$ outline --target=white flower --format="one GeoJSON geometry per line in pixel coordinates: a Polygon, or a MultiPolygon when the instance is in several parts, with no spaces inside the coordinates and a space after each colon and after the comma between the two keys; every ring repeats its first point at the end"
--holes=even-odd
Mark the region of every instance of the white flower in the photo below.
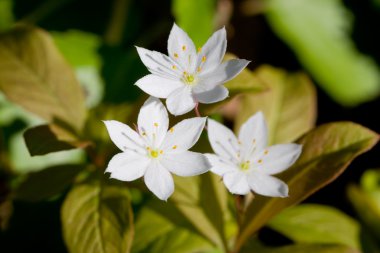
{"type": "Polygon", "coordinates": [[[115,155],[110,161],[105,172],[111,172],[111,178],[118,179],[124,181],[132,181],[144,176],[144,180],[147,186],[156,196],[162,200],[166,200],[174,192],[174,184],[172,176],[170,172],[180,176],[192,176],[204,173],[209,170],[210,166],[206,157],[202,154],[188,151],[198,140],[205,124],[206,118],[199,117],[183,120],[168,130],[169,121],[167,111],[159,99],[151,97],[144,103],[139,113],[138,120],[138,132],[134,131],[128,126],[117,121],[104,121],[111,139],[119,149],[124,152],[115,155]]]}
{"type": "Polygon", "coordinates": [[[219,123],[209,119],[208,122],[208,131],[210,143],[216,155],[210,154],[206,155],[212,166],[211,171],[223,177],[223,180],[230,193],[244,195],[252,191],[264,196],[281,197],[288,197],[288,187],[283,181],[271,176],[287,169],[297,160],[301,152],[302,146],[295,143],[274,145],[267,148],[267,141],[268,131],[263,114],[260,112],[254,115],[245,123],[242,126],[239,133],[239,139],[236,138],[232,131],[219,123]]]}
{"type": "Polygon", "coordinates": [[[181,115],[186,113],[193,109],[197,103],[214,103],[225,99],[228,95],[228,91],[222,84],[232,79],[246,67],[249,61],[238,59],[231,60],[221,63],[226,51],[227,40],[226,39],[226,32],[224,28],[215,32],[202,48],[196,49],[194,43],[183,30],[174,24],[169,36],[168,43],[168,56],[155,51],[150,51],[143,48],[137,47],[138,53],[142,61],[151,73],[137,81],[136,85],[140,87],[143,91],[153,96],[161,98],[167,98],[166,102],[168,110],[174,115],[181,115]]]}

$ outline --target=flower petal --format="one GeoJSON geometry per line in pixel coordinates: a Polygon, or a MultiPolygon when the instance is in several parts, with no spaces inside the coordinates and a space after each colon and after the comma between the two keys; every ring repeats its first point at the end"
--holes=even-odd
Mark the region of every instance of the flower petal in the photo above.
{"type": "Polygon", "coordinates": [[[258,194],[265,196],[274,197],[287,197],[288,195],[288,186],[282,181],[274,177],[260,173],[250,173],[248,176],[248,183],[252,190],[258,194]]]}
{"type": "Polygon", "coordinates": [[[244,195],[249,193],[250,192],[250,188],[247,181],[246,174],[240,171],[235,171],[237,172],[231,172],[224,174],[223,179],[224,182],[227,188],[231,193],[235,194],[244,195]]]}
{"type": "Polygon", "coordinates": [[[175,116],[184,114],[190,111],[195,107],[196,103],[191,93],[191,89],[188,87],[184,87],[176,90],[168,96],[168,100],[167,98],[166,103],[168,109],[171,114],[175,115],[175,116]]]}
{"type": "Polygon", "coordinates": [[[238,162],[239,158],[239,146],[236,138],[232,131],[223,125],[213,120],[208,119],[208,133],[209,141],[215,153],[224,158],[229,160],[233,163],[238,162]]]}
{"type": "Polygon", "coordinates": [[[149,95],[160,98],[167,98],[170,93],[171,93],[175,90],[181,87],[183,84],[182,82],[164,78],[157,75],[151,74],[149,74],[140,79],[136,82],[136,85],[149,95]]]}
{"type": "Polygon", "coordinates": [[[214,70],[210,72],[204,73],[200,72],[199,77],[202,81],[202,85],[206,87],[205,90],[209,90],[213,88],[218,84],[222,84],[232,79],[236,76],[248,65],[249,61],[242,59],[234,59],[232,60],[226,61],[221,64],[214,70]]]}
{"type": "MultiPolygon", "coordinates": [[[[217,85],[214,89],[207,91],[199,93],[194,93],[194,98],[198,101],[202,103],[209,104],[221,101],[228,97],[229,92],[228,89],[221,85],[217,85]]],[[[195,92],[196,92],[195,88],[194,91],[195,92]]]]}
{"type": "Polygon", "coordinates": [[[152,73],[160,76],[161,77],[173,80],[178,80],[181,78],[183,70],[179,65],[178,67],[176,62],[175,62],[167,56],[161,53],[154,51],[152,51],[136,46],[139,56],[143,63],[148,69],[152,73]],[[173,66],[177,66],[174,69],[173,66]]]}
{"type": "Polygon", "coordinates": [[[151,161],[147,156],[138,155],[138,154],[130,152],[128,153],[124,152],[115,155],[110,161],[106,170],[106,172],[111,172],[111,178],[113,178],[124,181],[132,181],[137,179],[143,176],[147,168],[151,161]]]}
{"type": "Polygon", "coordinates": [[[222,176],[227,173],[236,171],[236,165],[235,165],[228,160],[216,155],[212,154],[205,154],[205,155],[210,163],[211,164],[211,168],[210,171],[218,175],[222,176]]]}
{"type": "Polygon", "coordinates": [[[255,158],[255,160],[261,160],[260,163],[255,162],[255,169],[265,174],[271,175],[279,173],[287,169],[297,160],[300,155],[302,150],[302,146],[297,144],[292,143],[290,144],[280,144],[271,146],[260,152],[255,158]]]}
{"type": "Polygon", "coordinates": [[[166,135],[161,148],[166,153],[176,153],[186,151],[192,147],[198,140],[204,128],[206,121],[206,117],[200,118],[202,117],[194,117],[196,118],[185,119],[178,123],[169,130],[166,135]]]}
{"type": "Polygon", "coordinates": [[[206,157],[202,154],[194,152],[189,151],[185,151],[185,152],[170,154],[165,155],[160,162],[166,169],[175,174],[179,176],[193,176],[205,173],[210,169],[210,165],[206,157]]]}
{"type": "Polygon", "coordinates": [[[242,144],[243,148],[243,158],[247,159],[251,158],[256,152],[260,152],[267,146],[267,142],[268,130],[264,116],[262,112],[258,112],[252,116],[241,126],[239,134],[239,140],[242,144]]]}
{"type": "Polygon", "coordinates": [[[185,31],[184,31],[175,24],[174,24],[169,35],[168,42],[168,52],[169,56],[177,62],[181,66],[183,70],[191,73],[195,70],[197,58],[196,57],[196,51],[195,46],[193,42],[189,37],[185,31]]]}
{"type": "Polygon", "coordinates": [[[113,120],[109,120],[111,121],[103,121],[106,126],[107,130],[112,141],[119,149],[123,151],[130,150],[140,153],[145,153],[144,142],[138,134],[134,131],[127,125],[120,122],[113,120]]]}
{"type": "Polygon", "coordinates": [[[150,97],[146,101],[140,110],[138,117],[138,125],[141,136],[146,136],[149,140],[150,144],[156,146],[154,147],[159,147],[166,134],[168,127],[169,122],[168,115],[167,111],[162,103],[158,98],[150,97]]]}
{"type": "Polygon", "coordinates": [[[171,196],[174,191],[174,182],[172,176],[167,169],[166,169],[158,162],[153,162],[148,168],[144,176],[144,179],[145,183],[150,191],[154,193],[158,198],[165,201],[167,200],[169,196],[171,196]]]}
{"type": "Polygon", "coordinates": [[[224,27],[223,28],[215,32],[208,40],[201,49],[201,50],[198,54],[197,61],[197,65],[201,67],[205,74],[215,69],[221,62],[226,51],[227,42],[226,35],[226,31],[224,27]]]}

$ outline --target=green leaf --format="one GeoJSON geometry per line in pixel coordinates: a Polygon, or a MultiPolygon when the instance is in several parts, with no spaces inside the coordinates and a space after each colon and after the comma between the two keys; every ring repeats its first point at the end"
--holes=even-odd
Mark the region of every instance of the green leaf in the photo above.
{"type": "MultiPolygon", "coordinates": [[[[243,69],[241,73],[231,80],[225,83],[224,86],[233,94],[244,92],[257,92],[266,90],[268,88],[253,72],[246,68],[244,69],[243,69]]],[[[229,53],[227,53],[224,58],[224,60],[229,60],[238,58],[234,55],[229,53]]]]}
{"type": "Polygon", "coordinates": [[[267,85],[268,90],[259,93],[251,94],[247,93],[242,95],[240,103],[240,109],[235,119],[235,131],[237,132],[242,124],[257,111],[263,111],[269,127],[270,137],[270,143],[284,143],[293,141],[314,127],[316,119],[316,93],[313,85],[308,77],[302,73],[298,73],[290,74],[282,70],[267,66],[261,66],[255,73],[257,78],[267,85]]]}
{"type": "Polygon", "coordinates": [[[83,169],[84,165],[60,165],[47,168],[41,171],[28,174],[19,185],[15,188],[15,198],[20,200],[29,201],[40,201],[48,199],[60,194],[72,183],[79,172],[83,169]]]}
{"type": "Polygon", "coordinates": [[[284,210],[273,218],[268,224],[269,227],[284,235],[298,243],[309,243],[332,244],[336,244],[345,245],[356,249],[360,249],[360,226],[355,220],[335,208],[321,205],[311,204],[303,204],[284,210]]]}
{"type": "Polygon", "coordinates": [[[32,128],[25,131],[24,136],[25,142],[27,146],[31,156],[44,155],[50,153],[64,150],[68,150],[78,148],[83,148],[91,144],[90,142],[80,141],[72,134],[60,127],[55,124],[48,125],[43,125],[32,128]]]}
{"type": "Polygon", "coordinates": [[[215,246],[194,231],[191,225],[178,211],[171,203],[163,203],[157,200],[153,200],[146,204],[139,212],[135,227],[135,238],[132,249],[132,252],[140,252],[159,253],[163,252],[174,253],[217,252],[215,246]]]}
{"type": "Polygon", "coordinates": [[[86,110],[84,104],[83,92],[75,78],[74,74],[57,50],[51,38],[45,31],[27,26],[17,26],[9,32],[0,34],[0,89],[7,97],[11,101],[34,113],[50,122],[57,119],[65,122],[70,125],[78,131],[82,129],[85,119],[86,110]]]}
{"type": "Polygon", "coordinates": [[[13,5],[13,0],[0,0],[0,31],[7,29],[13,24],[14,20],[13,9],[12,11],[13,5]]]}
{"type": "Polygon", "coordinates": [[[257,244],[249,247],[243,250],[242,253],[251,253],[255,252],[264,253],[306,253],[304,252],[313,253],[361,253],[358,250],[350,248],[346,246],[336,245],[329,245],[307,244],[298,244],[280,247],[267,247],[257,244]]]}
{"type": "Polygon", "coordinates": [[[178,25],[189,34],[190,38],[194,41],[195,45],[199,47],[203,45],[210,36],[211,36],[214,29],[214,18],[216,10],[216,0],[172,0],[172,12],[178,25]]]}
{"type": "Polygon", "coordinates": [[[103,253],[123,253],[130,252],[133,236],[133,216],[130,204],[128,191],[125,187],[113,185],[107,185],[97,181],[94,181],[74,186],[63,203],[61,216],[63,227],[63,233],[66,245],[71,253],[88,253],[92,252],[103,253]]]}
{"type": "Polygon", "coordinates": [[[85,155],[84,151],[80,149],[64,151],[56,152],[41,156],[31,156],[25,144],[22,132],[18,132],[11,136],[9,143],[9,149],[10,153],[9,158],[11,165],[12,171],[19,174],[23,174],[28,173],[34,171],[39,171],[46,168],[59,165],[66,164],[83,164],[85,161],[85,155]]]}
{"type": "Polygon", "coordinates": [[[374,98],[380,93],[380,79],[379,70],[374,61],[370,58],[359,53],[350,38],[348,31],[351,25],[351,16],[344,6],[341,0],[290,0],[286,1],[280,0],[269,0],[266,10],[266,16],[275,33],[286,42],[294,51],[301,62],[308,70],[314,78],[331,97],[343,105],[352,106],[356,105],[374,98]]]}
{"type": "Polygon", "coordinates": [[[222,249],[227,247],[225,235],[225,228],[224,226],[229,214],[227,206],[227,193],[225,188],[219,177],[211,173],[207,173],[200,176],[188,178],[176,177],[175,180],[175,191],[169,201],[174,204],[177,209],[182,213],[196,229],[198,232],[217,246],[222,249]]]}
{"type": "Polygon", "coordinates": [[[300,202],[316,191],[332,181],[342,173],[354,158],[370,149],[377,143],[379,138],[377,134],[359,125],[349,122],[337,122],[323,125],[308,133],[297,142],[303,145],[303,150],[301,155],[297,162],[289,169],[279,175],[279,178],[286,182],[290,190],[288,198],[269,198],[256,196],[247,209],[240,235],[236,243],[236,249],[240,249],[243,244],[248,240],[250,236],[263,226],[275,215],[287,207],[294,205],[300,202]]]}
{"type": "Polygon", "coordinates": [[[362,221],[371,232],[376,236],[377,240],[380,240],[380,202],[377,201],[377,199],[372,197],[369,193],[355,185],[350,185],[347,189],[348,198],[356,211],[356,212],[362,221]]]}

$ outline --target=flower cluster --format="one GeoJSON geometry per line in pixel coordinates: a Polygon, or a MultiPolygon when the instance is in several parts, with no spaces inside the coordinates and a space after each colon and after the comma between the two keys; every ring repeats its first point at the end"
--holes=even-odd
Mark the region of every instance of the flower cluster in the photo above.
{"type": "Polygon", "coordinates": [[[124,124],[115,120],[104,121],[111,139],[122,152],[114,156],[110,161],[106,170],[113,178],[124,181],[132,181],[142,177],[149,190],[162,200],[167,200],[175,190],[172,173],[179,176],[194,176],[210,171],[222,177],[225,185],[231,193],[243,195],[251,191],[265,196],[282,197],[288,196],[288,186],[280,180],[272,176],[289,168],[297,159],[301,152],[301,146],[296,144],[283,144],[267,147],[268,131],[263,114],[259,112],[254,115],[241,127],[238,138],[228,128],[213,120],[200,117],[185,119],[169,129],[169,120],[167,110],[158,98],[165,98],[168,111],[174,115],[182,115],[192,110],[200,103],[212,103],[224,100],[228,95],[228,90],[222,85],[237,75],[248,65],[249,61],[238,59],[222,62],[226,49],[227,42],[225,28],[221,29],[213,34],[203,47],[197,49],[192,41],[184,31],[174,24],[168,39],[168,56],[160,53],[137,47],[138,55],[151,73],[137,81],[136,85],[151,96],[140,109],[136,131],[124,124]],[[215,154],[205,154],[189,151],[198,140],[207,123],[209,141],[215,154]]]}

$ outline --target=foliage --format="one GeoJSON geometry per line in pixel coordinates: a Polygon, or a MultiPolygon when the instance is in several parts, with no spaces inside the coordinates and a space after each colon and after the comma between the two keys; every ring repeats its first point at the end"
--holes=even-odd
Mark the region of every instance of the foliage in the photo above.
{"type": "MultiPolygon", "coordinates": [[[[355,220],[336,208],[314,204],[298,204],[337,178],[357,156],[371,149],[379,140],[378,134],[354,122],[333,122],[316,126],[317,111],[316,90],[309,76],[302,71],[292,72],[266,65],[260,66],[254,71],[247,69],[224,85],[230,90],[230,98],[215,105],[205,105],[200,108],[202,113],[220,121],[228,120],[236,131],[254,113],[262,110],[268,120],[271,144],[294,142],[304,145],[302,155],[292,167],[278,176],[290,186],[290,197],[281,199],[249,195],[242,197],[228,193],[220,178],[210,173],[188,178],[175,177],[175,192],[166,203],[149,195],[141,181],[122,183],[107,178],[104,172],[109,160],[116,152],[101,121],[111,119],[123,121],[131,126],[136,120],[138,109],[145,99],[137,96],[132,80],[142,72],[134,49],[107,44],[101,36],[77,30],[61,32],[49,32],[31,25],[16,24],[9,29],[14,16],[1,16],[2,12],[10,14],[11,1],[0,0],[0,30],[5,29],[0,35],[0,90],[4,96],[0,102],[0,125],[5,128],[0,133],[0,229],[6,229],[10,224],[14,202],[45,202],[62,200],[61,213],[62,236],[69,252],[127,252],[138,253],[153,252],[184,253],[293,252],[352,253],[378,249],[377,243],[380,239],[380,203],[379,172],[374,170],[364,173],[360,186],[352,185],[348,187],[348,196],[361,221],[355,220]],[[263,244],[258,235],[265,226],[291,240],[291,244],[278,247],[263,244]],[[19,121],[22,125],[8,136],[8,128],[19,121]]],[[[338,1],[315,3],[292,0],[286,6],[278,0],[270,0],[266,15],[273,29],[291,46],[310,73],[331,95],[343,104],[352,105],[368,100],[378,91],[378,73],[373,63],[355,50],[346,33],[337,32],[339,27],[346,25],[346,14],[333,15],[343,9],[338,1]],[[314,22],[325,9],[332,11],[323,22],[314,22]],[[297,13],[291,12],[294,8],[302,8],[297,13]],[[333,19],[333,27],[326,25],[333,19]]],[[[173,14],[178,24],[186,29],[198,45],[202,45],[214,29],[213,19],[217,16],[217,1],[176,1],[172,5],[173,14]]],[[[194,150],[206,153],[212,152],[206,134],[202,134],[194,150]]],[[[229,53],[227,60],[236,57],[229,53]]]]}

